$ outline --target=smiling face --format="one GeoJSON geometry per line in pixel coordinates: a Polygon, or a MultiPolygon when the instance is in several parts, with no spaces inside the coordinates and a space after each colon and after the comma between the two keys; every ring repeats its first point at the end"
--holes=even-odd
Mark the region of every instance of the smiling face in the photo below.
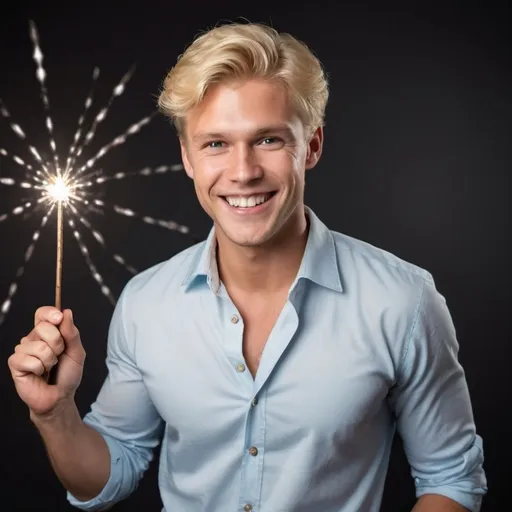
{"type": "Polygon", "coordinates": [[[307,140],[304,126],[293,108],[286,90],[280,83],[256,79],[219,84],[213,87],[202,102],[187,115],[185,131],[181,140],[182,156],[187,175],[193,179],[199,202],[214,222],[220,243],[224,238],[239,246],[256,247],[295,233],[305,224],[303,203],[305,170],[314,167],[320,157],[324,131],[320,128],[307,140]]]}

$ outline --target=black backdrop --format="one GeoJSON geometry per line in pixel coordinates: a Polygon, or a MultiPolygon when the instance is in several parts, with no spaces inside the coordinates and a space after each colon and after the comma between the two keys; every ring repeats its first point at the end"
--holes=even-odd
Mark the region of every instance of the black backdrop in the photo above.
{"type": "MultiPolygon", "coordinates": [[[[95,65],[101,69],[94,112],[105,104],[113,87],[134,62],[138,67],[124,94],[116,100],[86,152],[89,157],[131,124],[152,111],[163,75],[196,33],[221,21],[241,17],[273,24],[277,29],[291,32],[311,46],[323,62],[331,80],[331,97],[328,108],[325,152],[319,165],[307,178],[306,201],[330,227],[382,247],[431,271],[441,292],[446,295],[456,326],[479,433],[483,436],[490,493],[484,502],[483,511],[505,510],[497,502],[508,502],[505,464],[510,457],[509,439],[510,273],[507,245],[510,241],[511,90],[510,13],[500,2],[441,2],[434,8],[431,2],[385,3],[315,1],[308,4],[273,2],[232,5],[222,1],[194,4],[144,1],[112,7],[106,2],[18,2],[0,16],[0,96],[34,145],[50,155],[28,29],[28,19],[35,20],[40,34],[57,149],[61,154],[70,144],[95,65]]],[[[49,467],[43,447],[23,405],[16,396],[6,363],[0,371],[2,462],[0,466],[0,503],[3,511],[70,510],[63,491],[49,467]]],[[[190,237],[108,211],[102,215],[92,212],[86,217],[104,235],[107,251],[81,226],[92,260],[115,296],[131,275],[111,258],[112,252],[121,254],[139,270],[167,258],[193,243],[190,237]]],[[[85,414],[104,378],[105,337],[112,308],[93,279],[69,230],[65,232],[63,306],[73,308],[88,354],[84,378],[77,397],[80,410],[85,414]]],[[[191,182],[181,172],[113,181],[94,189],[92,196],[157,218],[170,219],[187,226],[200,237],[205,237],[211,224],[197,202],[191,182]]],[[[12,307],[0,328],[0,357],[4,363],[21,336],[30,330],[35,307],[53,302],[55,255],[55,220],[53,216],[44,230],[12,300],[12,307]]],[[[115,148],[97,163],[105,174],[180,163],[177,139],[165,120],[159,117],[123,146],[115,148]]],[[[29,216],[15,215],[0,224],[0,302],[7,293],[42,214],[29,216]]],[[[414,501],[413,485],[398,439],[392,457],[382,511],[409,511],[414,501]]],[[[136,493],[115,510],[160,510],[154,463],[136,493]]],[[[0,216],[34,195],[29,190],[0,185],[0,216]]],[[[17,138],[0,117],[0,146],[32,162],[25,143],[17,138]]],[[[7,157],[0,157],[0,177],[24,178],[23,170],[7,157]]]]}

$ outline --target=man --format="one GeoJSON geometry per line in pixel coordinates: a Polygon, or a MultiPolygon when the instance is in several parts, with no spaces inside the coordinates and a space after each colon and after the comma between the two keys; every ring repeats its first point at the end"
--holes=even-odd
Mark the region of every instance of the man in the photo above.
{"type": "Polygon", "coordinates": [[[215,223],[207,240],[136,276],[126,285],[115,309],[108,336],[108,376],[90,412],[81,420],[73,398],[82,377],[85,353],[70,312],[44,306],[36,312],[34,329],[21,341],[8,361],[16,387],[46,445],[53,468],[68,492],[69,502],[84,510],[101,510],[133,493],[159,442],[163,442],[158,477],[165,511],[374,512],[379,510],[395,427],[401,435],[419,496],[413,512],[478,511],[486,489],[481,438],[476,433],[464,372],[457,359],[458,346],[449,312],[429,273],[365,243],[329,230],[303,201],[305,174],[321,158],[328,85],[320,64],[307,47],[290,36],[256,24],[217,26],[194,41],[167,76],[159,104],[177,127],[185,170],[194,183],[198,200],[215,223]],[[41,376],[57,364],[54,385],[41,376]]]}

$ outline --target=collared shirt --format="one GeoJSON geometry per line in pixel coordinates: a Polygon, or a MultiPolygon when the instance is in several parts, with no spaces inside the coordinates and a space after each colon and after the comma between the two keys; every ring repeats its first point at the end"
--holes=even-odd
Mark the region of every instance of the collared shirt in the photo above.
{"type": "Polygon", "coordinates": [[[401,436],[419,497],[430,492],[447,496],[472,511],[478,511],[487,490],[481,438],[476,432],[464,371],[458,360],[458,341],[444,297],[437,291],[431,274],[385,251],[328,229],[308,206],[310,226],[305,252],[285,305],[267,341],[254,379],[248,370],[242,348],[244,321],[220,280],[216,264],[214,227],[206,240],[139,274],[127,284],[116,306],[109,331],[107,358],[108,376],[85,421],[104,436],[111,454],[111,476],[98,497],[83,503],[68,493],[70,503],[84,510],[99,510],[131,495],[161,441],[158,484],[165,512],[377,512],[380,506],[394,432],[401,436]]]}

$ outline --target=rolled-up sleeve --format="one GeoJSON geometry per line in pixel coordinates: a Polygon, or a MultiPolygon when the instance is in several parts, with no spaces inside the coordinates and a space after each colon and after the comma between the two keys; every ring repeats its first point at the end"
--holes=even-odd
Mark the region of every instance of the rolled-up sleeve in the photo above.
{"type": "Polygon", "coordinates": [[[425,280],[420,301],[416,308],[410,334],[402,355],[397,381],[390,397],[397,421],[397,430],[402,439],[405,453],[410,465],[416,488],[416,497],[428,494],[440,494],[452,499],[473,512],[478,512],[481,507],[482,497],[487,493],[487,482],[483,467],[483,440],[476,432],[471,402],[464,371],[458,359],[459,346],[453,322],[444,298],[436,289],[433,280],[425,280]]]}
{"type": "Polygon", "coordinates": [[[134,491],[152,459],[154,449],[159,445],[163,421],[151,402],[136,363],[133,331],[126,319],[134,316],[127,314],[127,291],[128,285],[118,300],[109,328],[106,362],[108,373],[96,400],[84,418],[84,422],[98,431],[104,438],[109,449],[111,459],[110,476],[105,486],[98,496],[88,501],[79,501],[71,493],[67,492],[67,499],[72,506],[87,511],[106,510],[127,497],[134,491]]]}

